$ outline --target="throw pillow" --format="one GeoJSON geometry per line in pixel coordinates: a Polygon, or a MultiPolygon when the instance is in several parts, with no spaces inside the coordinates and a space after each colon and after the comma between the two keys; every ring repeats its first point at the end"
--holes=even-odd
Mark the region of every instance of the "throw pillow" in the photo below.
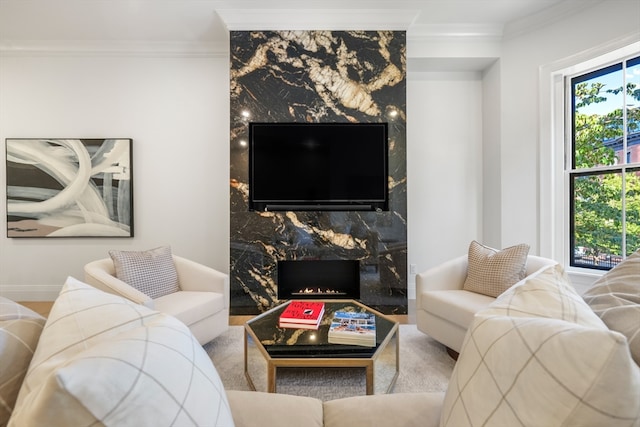
{"type": "Polygon", "coordinates": [[[563,267],[559,263],[541,269],[527,277],[500,295],[491,305],[490,314],[517,317],[540,317],[564,320],[586,326],[598,328],[605,328],[604,323],[594,314],[590,308],[575,290],[563,267]]]}
{"type": "Polygon", "coordinates": [[[537,425],[622,426],[634,425],[640,412],[640,369],[630,357],[626,340],[622,334],[608,329],[580,298],[560,273],[559,266],[551,266],[531,276],[499,297],[490,307],[477,313],[466,335],[458,361],[454,368],[445,397],[441,426],[502,425],[537,425]]]}
{"type": "Polygon", "coordinates": [[[227,398],[218,374],[206,353],[184,324],[172,317],[132,303],[118,296],[105,293],[73,279],[69,278],[54,304],[32,363],[13,415],[9,426],[36,425],[60,426],[79,425],[133,426],[179,425],[184,426],[234,426],[227,398]]]}
{"type": "Polygon", "coordinates": [[[526,244],[521,244],[500,250],[494,249],[483,245],[473,240],[468,249],[468,258],[467,277],[463,285],[463,289],[493,297],[497,297],[507,289],[525,277],[527,257],[530,247],[526,244]]]}
{"type": "Polygon", "coordinates": [[[609,328],[625,335],[629,343],[630,350],[635,361],[640,365],[640,249],[623,261],[614,268],[606,273],[594,283],[592,287],[583,294],[585,300],[596,314],[600,317],[609,328]]]}
{"type": "Polygon", "coordinates": [[[20,388],[37,345],[46,320],[37,313],[23,306],[4,297],[0,297],[0,412],[0,426],[6,426],[14,408],[20,388]]]}
{"type": "Polygon", "coordinates": [[[73,278],[68,277],[51,309],[27,374],[21,388],[16,407],[20,405],[22,398],[40,384],[67,360],[94,344],[117,334],[143,325],[161,314],[120,297],[106,298],[111,295],[98,290],[73,278]]]}
{"type": "Polygon", "coordinates": [[[113,261],[116,273],[116,277],[153,299],[172,293],[179,291],[179,284],[177,271],[173,259],[170,246],[163,246],[154,249],[143,251],[109,251],[109,255],[113,261]]]}

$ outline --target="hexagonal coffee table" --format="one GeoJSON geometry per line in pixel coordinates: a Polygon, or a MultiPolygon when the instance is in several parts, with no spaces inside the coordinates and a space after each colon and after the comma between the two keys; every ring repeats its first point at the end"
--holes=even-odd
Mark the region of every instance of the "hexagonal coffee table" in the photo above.
{"type": "Polygon", "coordinates": [[[399,372],[399,323],[366,305],[353,300],[322,300],[325,304],[325,312],[318,330],[287,328],[280,328],[278,324],[279,316],[286,307],[288,302],[274,308],[256,317],[245,323],[245,346],[244,369],[249,386],[254,390],[276,392],[276,381],[279,368],[365,368],[366,382],[366,394],[380,394],[389,392],[393,388],[399,372]],[[372,347],[328,343],[328,334],[333,314],[337,311],[349,311],[374,313],[376,321],[376,345],[372,347]]]}

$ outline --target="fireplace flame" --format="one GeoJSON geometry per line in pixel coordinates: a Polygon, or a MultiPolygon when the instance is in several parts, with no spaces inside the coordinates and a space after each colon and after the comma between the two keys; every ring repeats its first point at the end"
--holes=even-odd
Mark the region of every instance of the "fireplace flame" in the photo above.
{"type": "Polygon", "coordinates": [[[306,288],[299,290],[298,291],[293,293],[294,295],[307,294],[337,294],[344,293],[339,291],[331,289],[327,289],[315,288],[306,287],[306,288]]]}

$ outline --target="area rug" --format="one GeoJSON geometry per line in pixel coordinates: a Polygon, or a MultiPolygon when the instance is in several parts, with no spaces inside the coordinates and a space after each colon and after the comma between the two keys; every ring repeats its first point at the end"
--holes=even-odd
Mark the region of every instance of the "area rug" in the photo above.
{"type": "MultiPolygon", "coordinates": [[[[415,324],[402,324],[400,328],[400,372],[392,393],[410,392],[445,391],[455,362],[451,359],[442,345],[423,333],[418,331],[415,324]]],[[[324,401],[339,398],[366,394],[364,369],[344,369],[318,368],[312,369],[292,368],[284,370],[279,368],[276,384],[277,392],[318,398],[324,401]]],[[[227,332],[204,346],[217,369],[226,390],[250,390],[244,375],[243,364],[243,326],[231,326],[227,332]]]]}

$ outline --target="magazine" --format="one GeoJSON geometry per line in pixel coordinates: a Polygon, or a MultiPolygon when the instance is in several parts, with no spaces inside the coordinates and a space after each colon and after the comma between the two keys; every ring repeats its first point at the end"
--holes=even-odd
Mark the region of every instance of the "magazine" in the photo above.
{"type": "Polygon", "coordinates": [[[340,344],[359,345],[371,347],[375,347],[376,343],[376,332],[375,315],[371,313],[339,311],[334,314],[328,335],[328,342],[334,344],[340,344]]]}

